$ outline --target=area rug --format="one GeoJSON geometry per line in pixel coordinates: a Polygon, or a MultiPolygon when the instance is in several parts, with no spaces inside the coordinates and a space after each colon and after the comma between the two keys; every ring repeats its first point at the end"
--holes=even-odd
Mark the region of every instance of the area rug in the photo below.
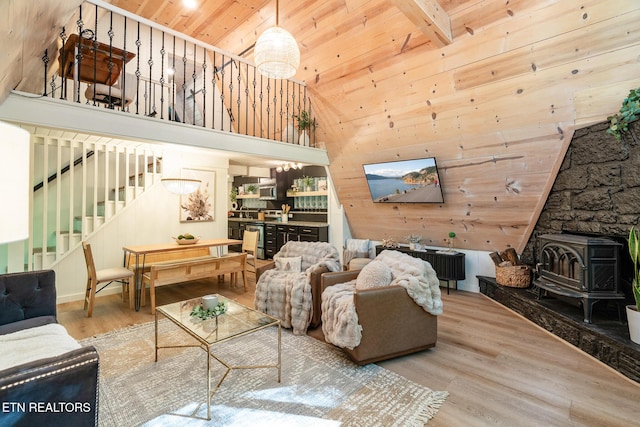
{"type": "MultiPolygon", "coordinates": [[[[154,362],[154,326],[152,322],[82,340],[82,345],[95,345],[100,355],[99,426],[270,426],[423,426],[434,416],[449,394],[444,391],[433,391],[374,364],[359,367],[348,359],[341,350],[308,336],[293,336],[289,330],[282,330],[282,379],[278,384],[276,369],[232,370],[211,400],[211,421],[181,417],[197,409],[197,416],[206,417],[206,353],[199,348],[160,349],[158,362],[154,362]]],[[[277,356],[277,331],[275,327],[214,346],[214,355],[236,366],[273,364],[277,356]]],[[[187,334],[164,318],[159,324],[160,345],[196,343],[187,334]]],[[[212,388],[224,374],[224,367],[212,359],[212,388]]]]}

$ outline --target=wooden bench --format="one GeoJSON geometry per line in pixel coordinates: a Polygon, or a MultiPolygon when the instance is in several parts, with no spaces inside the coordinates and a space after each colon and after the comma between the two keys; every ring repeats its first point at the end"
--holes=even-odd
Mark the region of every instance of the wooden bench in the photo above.
{"type": "Polygon", "coordinates": [[[150,290],[150,296],[151,314],[155,314],[155,287],[165,285],[178,283],[207,278],[224,276],[223,275],[228,273],[232,275],[234,284],[237,284],[237,273],[242,273],[244,289],[245,293],[247,289],[246,264],[246,254],[242,253],[240,254],[228,255],[220,257],[208,256],[194,259],[160,262],[153,263],[149,271],[143,275],[143,286],[148,283],[150,290]]]}
{"type": "MultiPolygon", "coordinates": [[[[139,261],[142,266],[143,264],[142,273],[149,272],[153,265],[165,263],[173,261],[185,261],[196,260],[205,257],[213,257],[210,253],[209,247],[199,247],[195,248],[184,249],[173,251],[166,251],[155,253],[150,253],[142,256],[141,255],[139,261]]],[[[136,254],[128,253],[125,261],[125,265],[136,273],[136,254]]]]}

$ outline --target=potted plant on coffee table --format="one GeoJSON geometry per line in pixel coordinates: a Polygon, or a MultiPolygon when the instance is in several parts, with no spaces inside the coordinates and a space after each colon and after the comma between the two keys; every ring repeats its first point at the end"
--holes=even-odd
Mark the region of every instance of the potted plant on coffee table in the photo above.
{"type": "Polygon", "coordinates": [[[629,329],[631,340],[636,343],[640,344],[640,231],[633,226],[630,231],[628,240],[629,252],[633,265],[634,271],[632,285],[632,291],[636,305],[627,305],[626,310],[629,329]]]}

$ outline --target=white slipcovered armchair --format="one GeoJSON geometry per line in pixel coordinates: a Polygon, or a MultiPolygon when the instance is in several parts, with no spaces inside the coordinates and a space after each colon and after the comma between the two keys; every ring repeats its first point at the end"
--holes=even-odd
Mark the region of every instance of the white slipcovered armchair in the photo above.
{"type": "Polygon", "coordinates": [[[340,271],[341,267],[338,250],[329,243],[317,242],[290,241],[286,243],[274,257],[274,261],[257,269],[256,273],[257,279],[254,306],[258,310],[281,320],[283,327],[293,328],[293,334],[304,334],[309,326],[318,326],[321,318],[320,306],[321,300],[321,277],[322,273],[340,271]]]}
{"type": "Polygon", "coordinates": [[[345,246],[343,253],[343,263],[345,270],[360,270],[376,256],[374,247],[369,239],[346,239],[345,246]]]}

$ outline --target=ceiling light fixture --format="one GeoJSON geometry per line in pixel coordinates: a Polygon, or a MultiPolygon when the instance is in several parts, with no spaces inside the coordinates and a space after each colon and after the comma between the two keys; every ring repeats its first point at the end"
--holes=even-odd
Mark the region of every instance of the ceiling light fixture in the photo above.
{"type": "Polygon", "coordinates": [[[195,0],[183,0],[183,4],[186,8],[191,9],[195,9],[197,6],[197,1],[195,0]]]}
{"type": "Polygon", "coordinates": [[[161,181],[165,188],[170,192],[175,194],[184,195],[192,193],[196,191],[199,187],[202,181],[197,179],[179,178],[162,178],[161,181]]]}
{"type": "Polygon", "coordinates": [[[286,162],[288,163],[283,163],[283,164],[276,167],[276,172],[281,173],[279,172],[287,171],[291,169],[295,170],[298,169],[302,169],[302,164],[293,162],[292,163],[286,162]]]}
{"type": "Polygon", "coordinates": [[[254,58],[258,71],[263,75],[269,78],[280,79],[287,79],[294,76],[300,63],[300,52],[297,42],[291,34],[279,26],[279,0],[276,0],[276,26],[269,28],[262,33],[256,42],[254,52],[254,58]]]}

